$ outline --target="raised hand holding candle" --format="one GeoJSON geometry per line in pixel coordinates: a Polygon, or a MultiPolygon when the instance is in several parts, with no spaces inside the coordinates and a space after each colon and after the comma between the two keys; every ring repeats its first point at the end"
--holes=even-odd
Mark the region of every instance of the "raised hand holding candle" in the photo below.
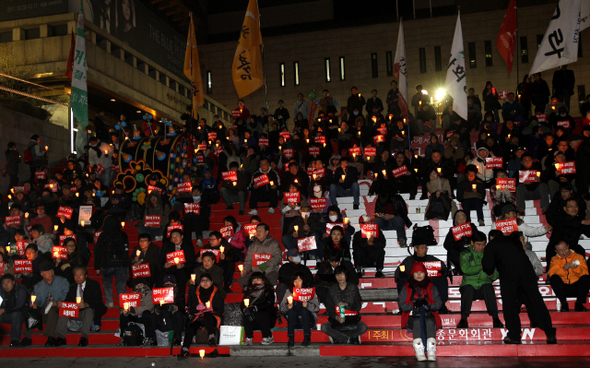
{"type": "Polygon", "coordinates": [[[141,254],[141,250],[138,249],[136,252],[136,256],[139,257],[141,254]]]}
{"type": "Polygon", "coordinates": [[[25,214],[25,218],[28,219],[29,215],[29,214],[27,211],[25,214]]]}
{"type": "Polygon", "coordinates": [[[123,308],[126,312],[129,308],[129,304],[130,303],[126,302],[123,304],[123,308]]]}
{"type": "Polygon", "coordinates": [[[220,246],[220,252],[223,253],[224,253],[224,248],[225,250],[224,246],[220,246]]]}
{"type": "Polygon", "coordinates": [[[296,233],[297,232],[299,228],[299,226],[298,225],[294,225],[294,229],[296,233]]]}
{"type": "Polygon", "coordinates": [[[82,299],[81,297],[76,297],[76,304],[80,304],[82,299]]]}
{"type": "Polygon", "coordinates": [[[238,265],[238,268],[241,273],[243,270],[243,265],[238,265]]]}
{"type": "Polygon", "coordinates": [[[164,300],[160,300],[159,304],[161,305],[159,306],[164,306],[162,305],[166,302],[164,300]]]}
{"type": "Polygon", "coordinates": [[[245,307],[249,307],[249,301],[250,303],[249,299],[245,299],[243,300],[245,307]]]}
{"type": "Polygon", "coordinates": [[[35,303],[37,296],[35,295],[31,295],[31,303],[35,303]]]}
{"type": "Polygon", "coordinates": [[[194,283],[196,279],[196,274],[191,274],[191,279],[194,283]]]}
{"type": "Polygon", "coordinates": [[[287,299],[288,299],[288,303],[289,305],[293,304],[293,298],[292,296],[288,296],[287,299]]]}
{"type": "Polygon", "coordinates": [[[54,225],[54,231],[57,231],[59,227],[58,225],[54,225]]]}

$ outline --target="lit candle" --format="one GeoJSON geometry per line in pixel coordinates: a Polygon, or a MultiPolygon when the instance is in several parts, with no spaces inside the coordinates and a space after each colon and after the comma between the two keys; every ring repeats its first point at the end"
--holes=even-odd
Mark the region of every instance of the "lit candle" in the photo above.
{"type": "Polygon", "coordinates": [[[54,231],[57,231],[59,227],[58,225],[54,225],[54,231]]]}
{"type": "Polygon", "coordinates": [[[37,296],[35,295],[31,295],[31,303],[35,303],[37,296]]]}
{"type": "Polygon", "coordinates": [[[29,215],[29,214],[27,211],[25,214],[25,218],[28,219],[29,215]]]}
{"type": "Polygon", "coordinates": [[[362,96],[360,92],[358,95],[359,98],[362,96]]]}
{"type": "Polygon", "coordinates": [[[315,174],[312,174],[313,179],[316,180],[316,176],[318,176],[314,173],[315,174]]]}
{"type": "Polygon", "coordinates": [[[232,184],[234,185],[232,186],[237,186],[237,182],[234,181],[232,184]]]}
{"type": "Polygon", "coordinates": [[[294,229],[296,233],[297,232],[299,228],[299,226],[298,225],[294,225],[294,229]]]}
{"type": "Polygon", "coordinates": [[[46,152],[48,150],[48,146],[46,144],[45,148],[46,152]]]}
{"type": "Polygon", "coordinates": [[[207,301],[206,304],[206,308],[209,309],[211,308],[211,304],[210,301],[207,301]]]}
{"type": "Polygon", "coordinates": [[[244,299],[243,301],[245,306],[248,307],[249,305],[249,301],[250,303],[249,299],[244,299]]]}
{"type": "Polygon", "coordinates": [[[127,302],[126,301],[123,305],[124,310],[127,311],[129,308],[129,303],[127,302]]]}
{"type": "MultiPolygon", "coordinates": [[[[403,136],[405,133],[405,131],[402,130],[401,133],[403,136]]],[[[405,120],[405,119],[404,118],[404,120],[405,120]]]]}
{"type": "Polygon", "coordinates": [[[357,133],[360,138],[361,135],[361,131],[357,131],[359,132],[357,133]]]}
{"type": "Polygon", "coordinates": [[[309,138],[308,140],[307,138],[306,141],[309,145],[310,141],[309,138]]]}
{"type": "Polygon", "coordinates": [[[136,252],[136,256],[139,257],[141,254],[141,250],[138,249],[136,252]]]}
{"type": "Polygon", "coordinates": [[[500,184],[499,186],[498,184],[496,187],[497,190],[500,190],[501,188],[500,184]]]}
{"type": "Polygon", "coordinates": [[[341,179],[344,180],[345,180],[345,175],[343,175],[345,174],[341,175],[341,179]]]}
{"type": "Polygon", "coordinates": [[[472,184],[472,189],[475,190],[477,186],[476,184],[472,184]]]}
{"type": "Polygon", "coordinates": [[[159,301],[160,307],[161,305],[162,307],[165,302],[165,300],[161,300],[159,301]]]}
{"type": "Polygon", "coordinates": [[[104,151],[105,155],[108,154],[108,150],[104,149],[106,150],[104,151]]]}
{"type": "Polygon", "coordinates": [[[224,246],[220,246],[220,252],[223,253],[224,253],[224,248],[225,250],[224,246]]]}
{"type": "Polygon", "coordinates": [[[272,181],[270,181],[270,185],[273,186],[274,184],[274,182],[272,181]]]}
{"type": "Polygon", "coordinates": [[[125,226],[125,221],[121,222],[121,227],[124,228],[125,226]]]}
{"type": "Polygon", "coordinates": [[[58,253],[57,251],[53,253],[54,258],[57,259],[59,256],[59,251],[58,253]]]}
{"type": "Polygon", "coordinates": [[[179,264],[180,260],[180,258],[179,257],[175,257],[174,259],[174,263],[177,264],[179,264]]]}
{"type": "Polygon", "coordinates": [[[241,273],[243,270],[243,265],[240,264],[239,266],[238,264],[238,268],[241,273]]]}
{"type": "Polygon", "coordinates": [[[508,138],[510,139],[511,138],[511,134],[508,134],[508,138]]]}
{"type": "Polygon", "coordinates": [[[418,171],[418,168],[414,168],[414,170],[417,174],[418,171]]]}
{"type": "Polygon", "coordinates": [[[294,182],[297,183],[298,183],[298,179],[295,179],[294,182]]]}
{"type": "Polygon", "coordinates": [[[399,267],[401,272],[405,272],[405,265],[400,265],[399,267]]]}
{"type": "Polygon", "coordinates": [[[555,110],[557,108],[554,106],[552,106],[552,110],[555,110]]]}
{"type": "Polygon", "coordinates": [[[80,297],[76,297],[76,303],[79,304],[81,303],[82,298],[80,297]]]}
{"type": "Polygon", "coordinates": [[[341,128],[338,128],[338,132],[340,133],[341,132],[341,128]]]}
{"type": "Polygon", "coordinates": [[[378,174],[376,173],[374,173],[375,180],[377,178],[378,174]]]}
{"type": "Polygon", "coordinates": [[[288,303],[290,306],[293,302],[293,298],[292,296],[288,296],[287,299],[288,299],[288,303]]]}
{"type": "Polygon", "coordinates": [[[79,197],[79,193],[77,191],[75,195],[77,196],[75,197],[79,197]]]}
{"type": "Polygon", "coordinates": [[[343,222],[344,224],[348,224],[349,222],[349,218],[345,217],[344,219],[343,217],[343,222]]]}
{"type": "Polygon", "coordinates": [[[199,352],[200,358],[203,359],[205,355],[205,349],[200,349],[199,352]]]}
{"type": "Polygon", "coordinates": [[[423,101],[419,101],[419,106],[421,106],[422,102],[423,101]]]}
{"type": "Polygon", "coordinates": [[[11,200],[12,199],[12,195],[9,194],[7,197],[11,200]]]}
{"type": "Polygon", "coordinates": [[[541,174],[541,172],[539,171],[537,171],[536,175],[538,175],[536,176],[540,178],[541,174]]]}
{"type": "Polygon", "coordinates": [[[191,274],[191,279],[194,283],[196,279],[196,274],[191,274]]]}
{"type": "Polygon", "coordinates": [[[386,170],[382,170],[382,173],[385,178],[386,176],[386,170]]]}
{"type": "Polygon", "coordinates": [[[83,219],[81,222],[81,226],[84,227],[85,226],[85,222],[83,219]]]}
{"type": "Polygon", "coordinates": [[[9,253],[10,253],[10,246],[6,246],[6,252],[9,253]]]}
{"type": "Polygon", "coordinates": [[[375,124],[377,120],[377,117],[375,116],[373,116],[372,119],[375,124]]]}
{"type": "Polygon", "coordinates": [[[440,167],[438,169],[437,167],[437,172],[440,174],[442,170],[440,167]]]}

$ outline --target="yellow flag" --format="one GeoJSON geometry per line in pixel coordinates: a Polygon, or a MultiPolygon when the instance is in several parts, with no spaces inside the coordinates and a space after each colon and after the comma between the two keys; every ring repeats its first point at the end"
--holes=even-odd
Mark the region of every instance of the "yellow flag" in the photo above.
{"type": "Polygon", "coordinates": [[[191,12],[190,17],[191,18],[186,48],[184,66],[183,70],[186,77],[190,79],[192,88],[193,115],[196,120],[198,108],[204,104],[204,99],[203,86],[199,60],[194,23],[191,12]]]}
{"type": "Polygon", "coordinates": [[[260,46],[262,45],[262,39],[260,29],[259,14],[257,0],[250,0],[241,30],[238,46],[235,55],[232,67],[232,75],[235,88],[239,98],[246,96],[260,88],[264,83],[260,46]]]}

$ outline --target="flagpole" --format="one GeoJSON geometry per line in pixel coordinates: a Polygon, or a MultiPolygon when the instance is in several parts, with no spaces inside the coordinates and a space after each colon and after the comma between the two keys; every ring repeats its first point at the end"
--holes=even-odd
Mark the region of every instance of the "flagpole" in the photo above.
{"type": "MultiPolygon", "coordinates": [[[[519,48],[519,44],[520,42],[518,34],[519,34],[518,23],[518,0],[515,0],[516,10],[516,28],[515,41],[516,57],[517,61],[516,76],[517,81],[516,82],[517,87],[516,90],[517,97],[519,96],[518,87],[520,78],[519,75],[519,65],[520,65],[519,61],[520,57],[519,48]]],[[[518,98],[519,104],[520,102],[520,98],[518,98]]]]}

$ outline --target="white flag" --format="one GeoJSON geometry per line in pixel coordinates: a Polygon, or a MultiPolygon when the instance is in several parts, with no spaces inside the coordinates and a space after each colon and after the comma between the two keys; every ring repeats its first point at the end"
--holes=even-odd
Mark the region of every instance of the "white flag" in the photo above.
{"type": "Polygon", "coordinates": [[[581,7],[580,26],[580,32],[589,27],[590,27],[590,1],[582,1],[581,7]]]}
{"type": "Polygon", "coordinates": [[[468,112],[466,88],[466,75],[464,49],[462,31],[460,17],[460,12],[458,16],[451,49],[451,53],[447,70],[445,89],[449,95],[453,98],[453,110],[461,117],[467,121],[468,116],[468,112]]]}
{"type": "Polygon", "coordinates": [[[552,17],[540,47],[537,52],[529,74],[530,75],[560,66],[569,64],[577,61],[579,43],[581,4],[581,0],[560,0],[552,17]]]}
{"type": "Polygon", "coordinates": [[[400,24],[394,60],[394,75],[398,80],[398,87],[399,91],[398,96],[398,104],[401,110],[403,117],[407,116],[408,110],[407,79],[407,69],[405,47],[403,25],[401,21],[400,24]]]}

